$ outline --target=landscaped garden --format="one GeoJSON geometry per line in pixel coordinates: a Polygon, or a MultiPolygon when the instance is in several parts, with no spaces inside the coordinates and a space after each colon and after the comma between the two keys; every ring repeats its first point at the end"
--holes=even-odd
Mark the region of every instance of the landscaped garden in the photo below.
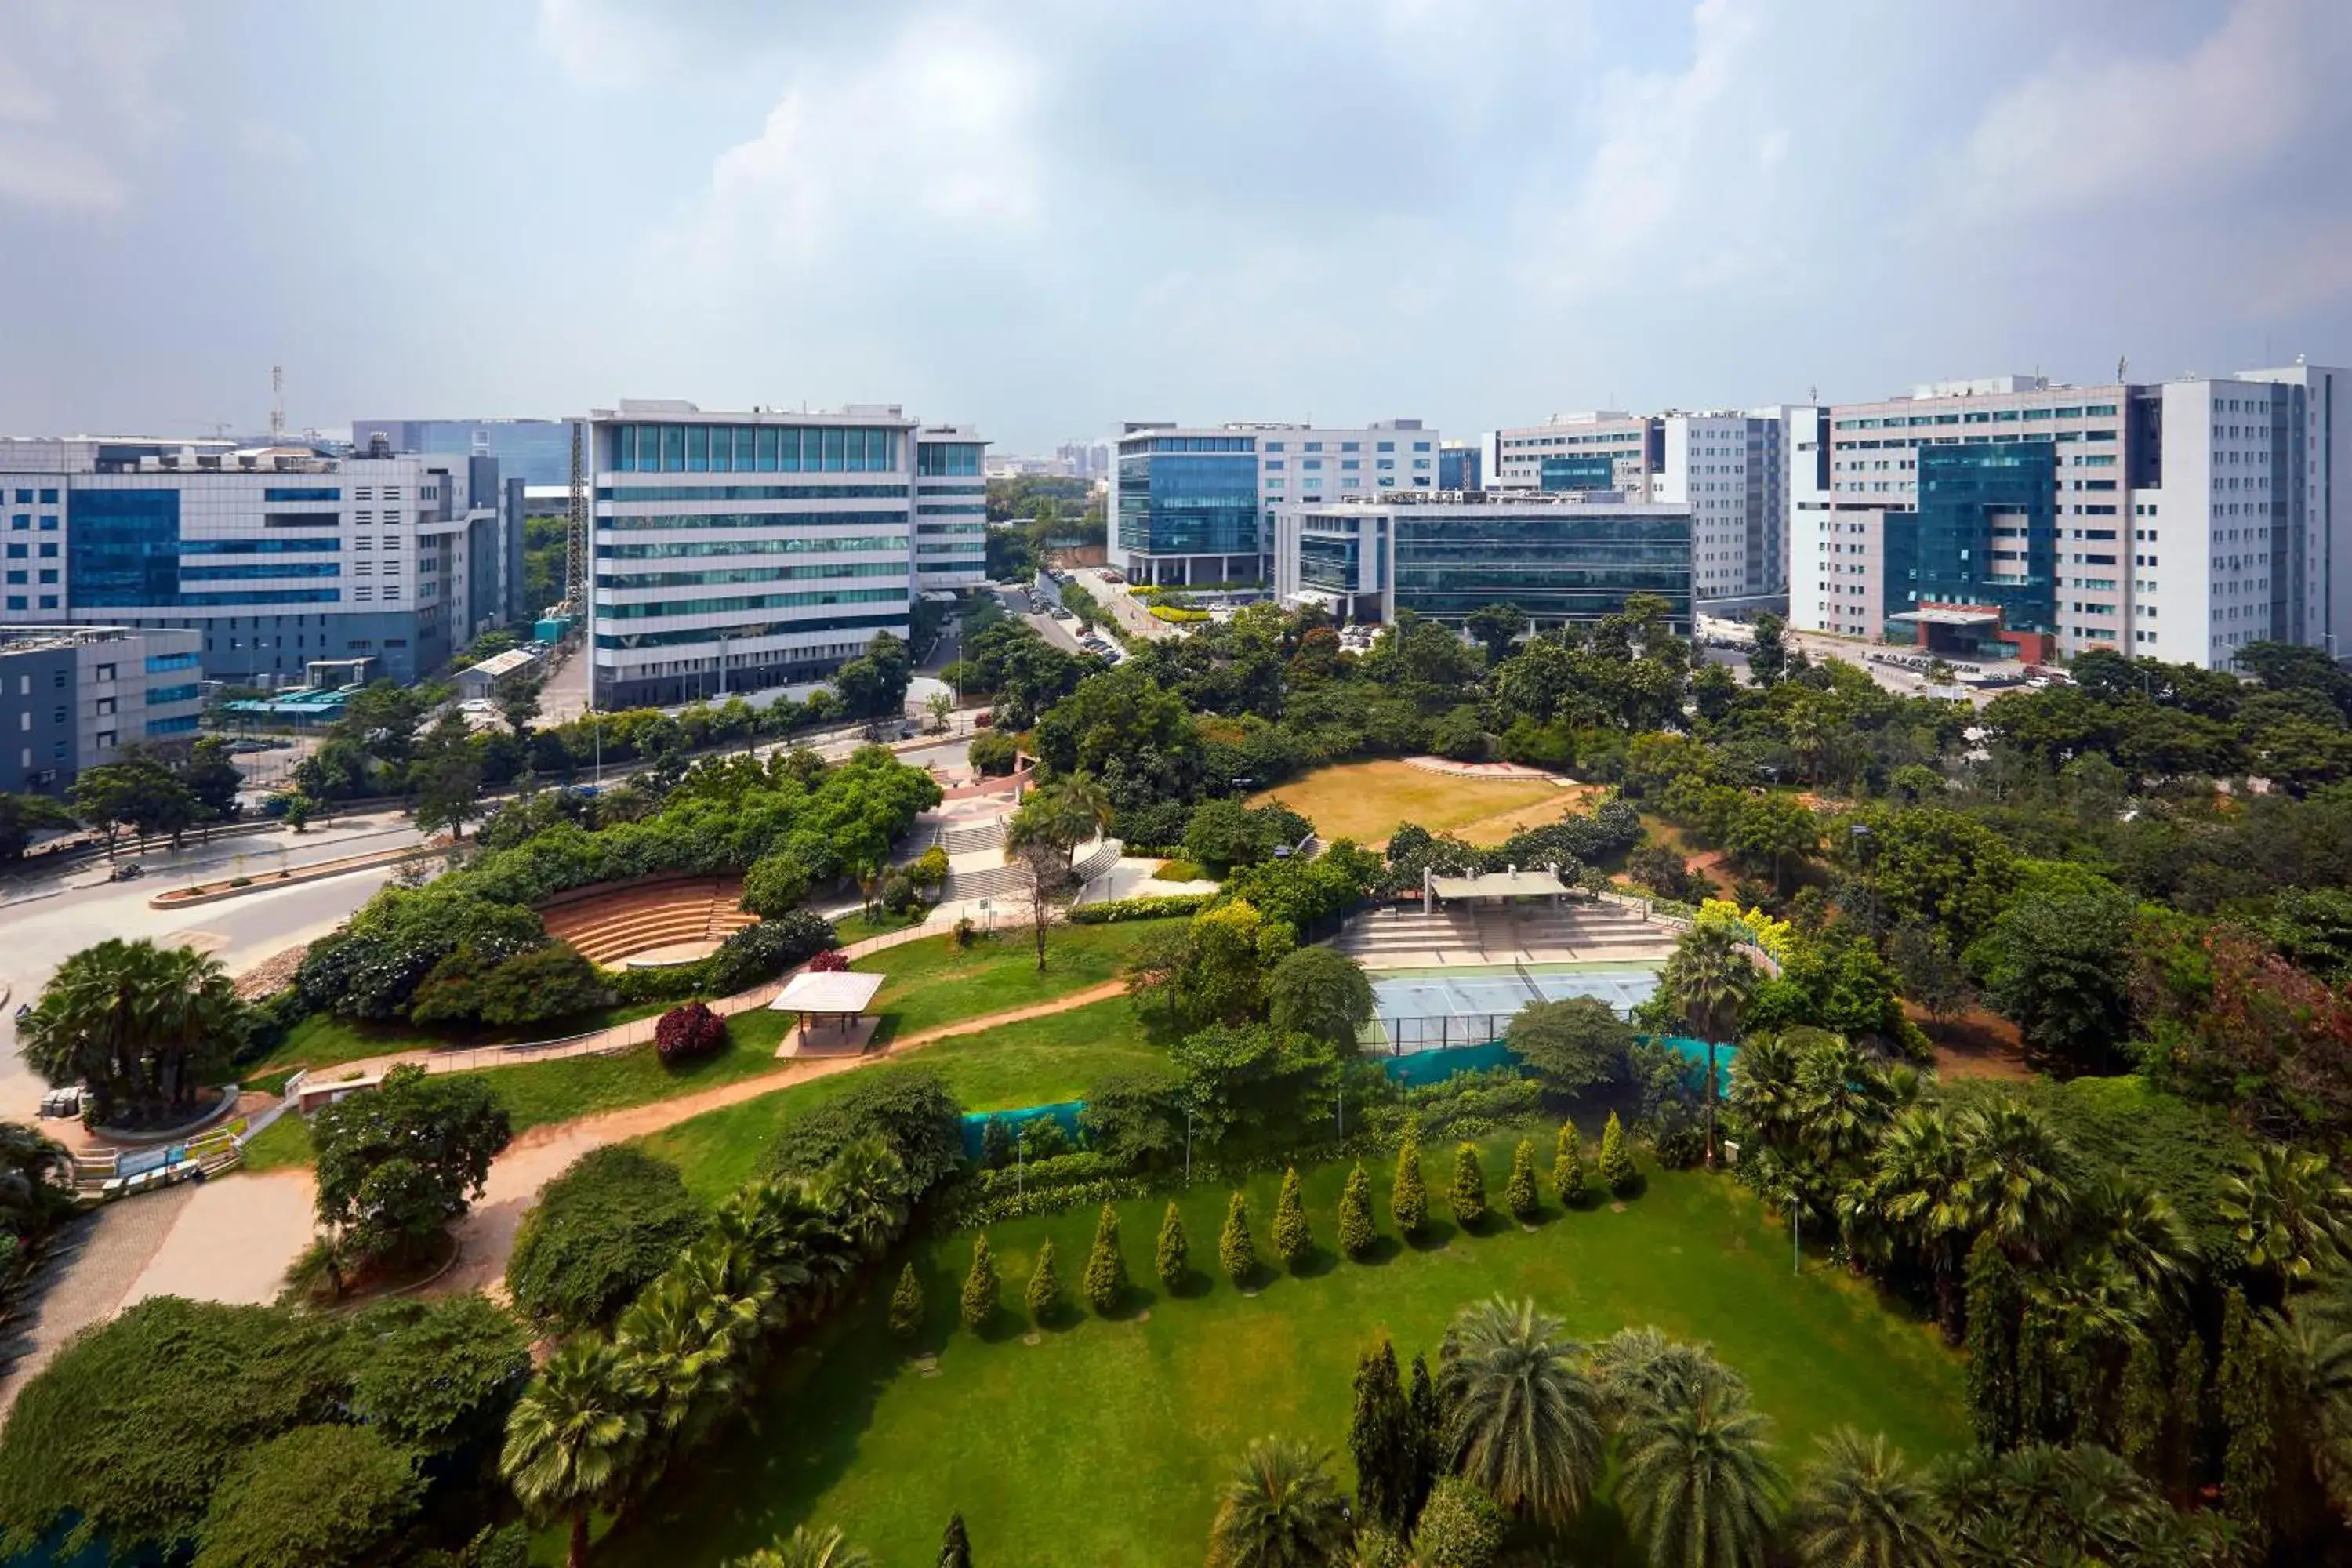
{"type": "Polygon", "coordinates": [[[1045,968],[1040,971],[1028,932],[1007,922],[992,933],[979,933],[965,946],[950,934],[927,938],[875,952],[853,962],[853,969],[888,976],[871,1007],[881,1017],[877,1044],[931,1030],[960,1021],[1045,1004],[1118,978],[1128,956],[1152,933],[1178,922],[1163,920],[1067,926],[1052,933],[1045,968]]]}
{"type": "MultiPolygon", "coordinates": [[[[1021,1296],[1041,1243],[1050,1237],[1073,1293],[1097,1225],[1093,1208],[990,1227],[1005,1308],[985,1335],[958,1325],[958,1295],[971,1258],[969,1234],[913,1247],[927,1312],[911,1351],[885,1322],[895,1264],[877,1273],[868,1297],[793,1356],[789,1374],[751,1407],[747,1429],[718,1444],[598,1552],[597,1562],[629,1568],[730,1561],[809,1521],[837,1526],[887,1565],[929,1562],[950,1513],[962,1512],[982,1561],[1009,1560],[1041,1568],[1197,1563],[1229,1462],[1253,1439],[1277,1433],[1346,1453],[1352,1367],[1377,1333],[1431,1356],[1456,1309],[1486,1296],[1532,1297],[1588,1342],[1644,1324],[1703,1342],[1748,1380],[1790,1466],[1837,1426],[1880,1433],[1922,1461],[1969,1442],[1958,1363],[1925,1326],[1890,1311],[1872,1291],[1816,1258],[1793,1275],[1788,1232],[1727,1178],[1654,1170],[1639,1196],[1565,1213],[1549,1198],[1531,1231],[1499,1211],[1475,1237],[1456,1231],[1441,1196],[1450,1160],[1430,1159],[1433,1221],[1421,1245],[1383,1243],[1367,1264],[1341,1259],[1333,1235],[1344,1165],[1305,1172],[1303,1190],[1318,1251],[1298,1274],[1270,1267],[1246,1297],[1218,1273],[1216,1243],[1228,1196],[1223,1186],[1197,1186],[1181,1199],[1196,1279],[1173,1297],[1153,1279],[1153,1248],[1166,1204],[1158,1198],[1118,1205],[1135,1307],[1108,1321],[1076,1309],[1033,1346],[1021,1296]],[[919,1352],[937,1352],[936,1374],[914,1364],[919,1352]]],[[[1250,1215],[1265,1258],[1279,1177],[1271,1172],[1249,1182],[1250,1215]]],[[[1370,1167],[1380,1230],[1391,1237],[1388,1162],[1370,1167]]],[[[1491,1181],[1510,1166],[1508,1140],[1483,1145],[1491,1181]]]]}

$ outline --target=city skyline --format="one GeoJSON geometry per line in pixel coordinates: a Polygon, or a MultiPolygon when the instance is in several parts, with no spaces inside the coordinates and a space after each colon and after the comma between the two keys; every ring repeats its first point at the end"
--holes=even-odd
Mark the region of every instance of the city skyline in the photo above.
{"type": "Polygon", "coordinates": [[[988,428],[1006,454],[1108,436],[1122,419],[1287,419],[1348,426],[1410,407],[1446,430],[1488,430],[1575,408],[1725,407],[1883,397],[1917,381],[2015,372],[2081,383],[2218,373],[2233,364],[2338,361],[2352,329],[2352,276],[2343,268],[2352,110],[2326,86],[2352,52],[2352,12],[2313,0],[1876,9],[1722,0],[1621,16],[1574,5],[1455,6],[1427,0],[1158,16],[1055,5],[889,5],[847,16],[727,3],[553,0],[488,10],[424,4],[399,18],[322,12],[287,28],[256,5],[144,0],[109,7],[16,7],[0,24],[0,279],[15,301],[0,429],[26,434],[265,429],[272,364],[286,366],[289,426],[337,429],[358,409],[559,417],[628,396],[824,408],[885,396],[988,428]]]}

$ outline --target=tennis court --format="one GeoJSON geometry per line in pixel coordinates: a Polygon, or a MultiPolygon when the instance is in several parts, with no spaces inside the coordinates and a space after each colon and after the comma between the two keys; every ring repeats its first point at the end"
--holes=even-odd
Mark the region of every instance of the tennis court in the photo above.
{"type": "Polygon", "coordinates": [[[1378,1042],[1393,1051],[1483,1044],[1502,1038],[1512,1016],[1530,1002],[1591,995],[1607,1002],[1622,1016],[1657,990],[1657,969],[1648,966],[1548,968],[1515,966],[1507,970],[1465,973],[1458,970],[1404,972],[1373,978],[1378,1042]]]}

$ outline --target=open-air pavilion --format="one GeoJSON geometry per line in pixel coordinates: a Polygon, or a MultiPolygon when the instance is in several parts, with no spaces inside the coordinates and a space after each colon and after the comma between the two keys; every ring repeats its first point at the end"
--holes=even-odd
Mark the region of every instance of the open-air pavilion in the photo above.
{"type": "Polygon", "coordinates": [[[1454,874],[1423,870],[1423,909],[1433,910],[1454,903],[1474,904],[1527,898],[1546,898],[1556,903],[1563,901],[1572,889],[1550,868],[1522,870],[1515,868],[1502,872],[1454,874]]]}
{"type": "Polygon", "coordinates": [[[835,1056],[862,1054],[871,1040],[879,1020],[865,1012],[885,980],[882,974],[845,971],[803,972],[793,975],[770,1006],[773,1010],[799,1015],[796,1024],[779,1047],[778,1056],[835,1056]]]}

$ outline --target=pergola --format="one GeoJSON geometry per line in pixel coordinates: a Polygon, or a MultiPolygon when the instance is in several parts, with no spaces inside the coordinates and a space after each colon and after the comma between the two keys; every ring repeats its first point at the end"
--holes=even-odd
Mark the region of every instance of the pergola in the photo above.
{"type": "Polygon", "coordinates": [[[770,1006],[772,1010],[798,1014],[793,1055],[862,1053],[878,1020],[863,1015],[885,980],[882,974],[845,971],[804,972],[793,975],[770,1006]]]}
{"type": "Polygon", "coordinates": [[[1514,868],[1504,872],[1455,875],[1423,871],[1424,907],[1433,909],[1444,901],[1502,900],[1525,897],[1563,898],[1571,890],[1551,868],[1523,870],[1514,868]]]}

